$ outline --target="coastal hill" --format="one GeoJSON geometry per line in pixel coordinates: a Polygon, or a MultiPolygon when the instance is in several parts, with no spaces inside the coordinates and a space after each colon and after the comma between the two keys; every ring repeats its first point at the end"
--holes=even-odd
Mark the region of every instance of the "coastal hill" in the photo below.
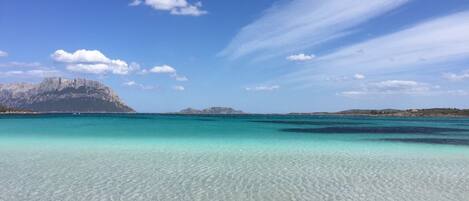
{"type": "Polygon", "coordinates": [[[21,110],[27,110],[35,112],[134,112],[134,110],[125,104],[117,95],[112,89],[97,81],[82,79],[66,79],[58,77],[54,78],[46,78],[39,84],[23,83],[0,84],[0,104],[6,107],[21,110]]]}
{"type": "Polygon", "coordinates": [[[398,116],[407,117],[424,117],[428,116],[429,117],[434,116],[432,117],[445,116],[469,116],[469,109],[444,108],[431,108],[427,109],[410,109],[404,110],[390,109],[376,110],[358,109],[348,110],[337,112],[333,112],[329,113],[327,112],[305,113],[291,113],[289,114],[306,115],[355,115],[378,116],[393,116],[400,117],[398,116]]]}
{"type": "Polygon", "coordinates": [[[242,111],[233,109],[234,108],[224,107],[211,107],[209,108],[208,108],[201,110],[190,108],[184,109],[177,113],[180,114],[246,114],[242,111]]]}

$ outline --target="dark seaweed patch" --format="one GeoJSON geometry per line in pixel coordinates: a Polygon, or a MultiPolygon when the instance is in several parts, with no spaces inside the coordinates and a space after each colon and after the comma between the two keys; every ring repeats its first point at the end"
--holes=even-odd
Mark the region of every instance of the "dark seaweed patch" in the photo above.
{"type": "Polygon", "coordinates": [[[255,120],[249,122],[262,123],[282,124],[295,125],[313,125],[322,126],[341,125],[362,125],[367,123],[353,122],[346,122],[326,121],[314,121],[286,120],[255,120]]]}
{"type": "Polygon", "coordinates": [[[469,130],[465,129],[448,128],[430,127],[326,127],[322,128],[293,128],[281,129],[279,130],[285,132],[302,133],[306,133],[329,134],[386,134],[425,134],[440,135],[444,135],[444,132],[468,132],[469,130]]]}
{"type": "Polygon", "coordinates": [[[395,142],[412,143],[431,144],[451,145],[464,145],[469,146],[469,139],[449,139],[431,138],[384,138],[378,140],[381,141],[395,142]]]}
{"type": "Polygon", "coordinates": [[[205,119],[199,118],[201,119],[193,119],[199,121],[204,121],[208,122],[217,121],[214,119],[205,119]]]}

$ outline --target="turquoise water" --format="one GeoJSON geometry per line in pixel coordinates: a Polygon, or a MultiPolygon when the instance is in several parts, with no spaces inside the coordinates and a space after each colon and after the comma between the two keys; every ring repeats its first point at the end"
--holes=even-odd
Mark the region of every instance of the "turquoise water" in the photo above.
{"type": "Polygon", "coordinates": [[[247,115],[239,116],[197,116],[138,114],[118,115],[110,114],[104,115],[98,114],[72,115],[50,114],[50,115],[12,116],[0,116],[0,137],[3,143],[8,144],[10,140],[20,143],[49,142],[71,143],[75,146],[83,146],[83,143],[107,145],[121,143],[125,145],[145,145],[173,143],[188,146],[202,143],[229,147],[230,145],[245,146],[253,145],[278,146],[300,145],[308,147],[308,145],[320,146],[322,144],[334,145],[391,147],[396,146],[403,149],[422,148],[428,148],[438,151],[450,149],[457,149],[463,151],[469,147],[469,119],[459,118],[418,118],[327,116],[247,115]],[[416,141],[406,142],[397,140],[406,138],[419,139],[456,139],[458,143],[416,141]],[[434,130],[432,129],[456,129],[456,131],[434,130]],[[306,129],[324,129],[330,130],[310,131],[306,129]],[[375,130],[383,127],[389,130],[375,130]],[[402,129],[388,131],[393,128],[402,129]],[[358,130],[346,131],[354,128],[358,130]],[[291,131],[287,129],[300,129],[291,131]]]}
{"type": "Polygon", "coordinates": [[[469,194],[469,118],[408,118],[386,117],[255,115],[227,116],[200,116],[141,114],[94,114],[74,115],[51,114],[47,115],[10,115],[0,116],[0,194],[0,200],[440,200],[467,200],[469,194]]]}

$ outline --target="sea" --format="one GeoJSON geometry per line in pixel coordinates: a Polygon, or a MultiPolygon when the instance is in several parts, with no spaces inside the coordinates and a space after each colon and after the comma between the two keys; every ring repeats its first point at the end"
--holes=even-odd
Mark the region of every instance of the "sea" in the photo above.
{"type": "Polygon", "coordinates": [[[317,115],[185,115],[160,114],[34,114],[30,115],[0,115],[0,201],[207,201],[412,201],[469,201],[469,118],[429,117],[384,117],[317,115]]]}

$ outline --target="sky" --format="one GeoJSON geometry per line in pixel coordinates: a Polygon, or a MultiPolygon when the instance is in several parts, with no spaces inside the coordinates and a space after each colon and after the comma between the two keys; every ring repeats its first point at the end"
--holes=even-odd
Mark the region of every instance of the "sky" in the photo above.
{"type": "Polygon", "coordinates": [[[419,108],[446,107],[469,108],[469,0],[370,0],[366,1],[344,0],[199,0],[90,0],[72,1],[56,0],[34,1],[0,0],[0,83],[27,82],[38,83],[45,77],[83,78],[97,80],[111,87],[129,105],[139,112],[174,112],[188,107],[203,108],[214,106],[228,106],[248,112],[265,113],[336,111],[348,109],[419,108]]]}

